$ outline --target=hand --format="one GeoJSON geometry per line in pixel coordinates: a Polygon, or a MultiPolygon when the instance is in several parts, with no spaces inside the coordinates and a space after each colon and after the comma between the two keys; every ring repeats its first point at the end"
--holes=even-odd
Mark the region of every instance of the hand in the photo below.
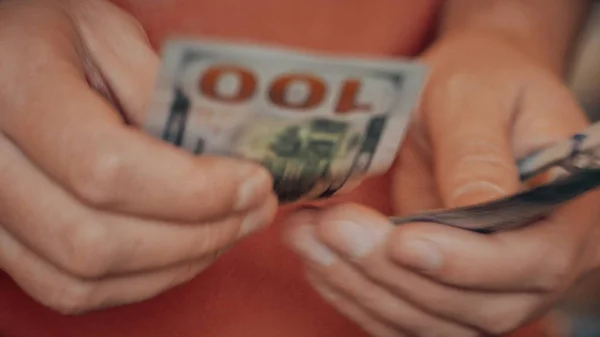
{"type": "Polygon", "coordinates": [[[0,2],[0,182],[0,266],[32,297],[58,311],[71,314],[144,300],[190,279],[209,266],[220,252],[272,220],[277,207],[270,175],[259,166],[236,160],[194,156],[149,136],[137,128],[143,121],[147,102],[152,92],[159,61],[138,24],[115,6],[99,1],[21,0],[0,2]]]}
{"type": "MultiPolygon", "coordinates": [[[[311,282],[319,293],[336,308],[374,336],[455,336],[459,337],[506,334],[524,325],[543,314],[574,282],[599,265],[598,240],[600,236],[598,228],[600,193],[593,192],[566,205],[544,220],[522,229],[490,235],[484,235],[436,224],[418,223],[395,227],[382,215],[358,205],[344,205],[298,212],[291,218],[288,239],[292,246],[306,261],[311,282]]],[[[568,90],[558,78],[506,42],[497,39],[472,36],[443,41],[423,58],[432,66],[432,74],[421,109],[400,152],[393,173],[393,199],[397,214],[403,215],[428,209],[461,206],[484,201],[516,192],[520,187],[515,159],[543,146],[568,137],[587,126],[586,119],[568,90]]]]}

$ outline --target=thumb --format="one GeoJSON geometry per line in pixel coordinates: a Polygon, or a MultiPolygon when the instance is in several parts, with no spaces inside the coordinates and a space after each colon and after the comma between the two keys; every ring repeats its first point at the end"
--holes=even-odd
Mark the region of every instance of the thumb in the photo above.
{"type": "Polygon", "coordinates": [[[512,151],[509,130],[511,115],[517,95],[491,83],[483,81],[475,75],[460,74],[443,81],[442,85],[432,85],[430,91],[426,94],[424,107],[433,146],[434,166],[439,193],[445,207],[459,207],[482,202],[501,197],[518,191],[520,186],[518,171],[512,151]]]}
{"type": "Polygon", "coordinates": [[[128,121],[136,125],[143,123],[148,104],[153,91],[156,77],[160,64],[160,58],[149,43],[148,37],[138,21],[126,12],[109,2],[91,1],[74,1],[73,6],[73,15],[90,59],[86,60],[86,72],[92,85],[104,94],[106,98],[124,113],[128,121]]]}

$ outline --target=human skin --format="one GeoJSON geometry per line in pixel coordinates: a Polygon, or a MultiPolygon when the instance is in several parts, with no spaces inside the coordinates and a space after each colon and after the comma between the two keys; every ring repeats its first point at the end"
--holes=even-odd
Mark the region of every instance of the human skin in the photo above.
{"type": "MultiPolygon", "coordinates": [[[[346,313],[347,308],[336,303],[330,308],[308,285],[303,276],[303,264],[282,244],[283,222],[295,209],[289,207],[280,210],[271,228],[242,241],[198,277],[184,286],[144,302],[76,317],[59,316],[23,296],[7,278],[0,278],[2,295],[10,298],[6,321],[0,321],[0,329],[6,328],[8,337],[18,336],[37,331],[49,331],[61,336],[166,335],[239,336],[242,332],[265,336],[363,336],[362,328],[372,332],[373,324],[346,313]],[[36,327],[27,327],[25,323],[34,321],[36,327]]],[[[435,1],[355,1],[346,7],[332,1],[182,1],[118,1],[120,5],[135,17],[148,34],[152,46],[156,51],[170,34],[184,34],[215,37],[252,39],[263,42],[281,43],[295,47],[346,54],[416,56],[426,47],[439,3],[435,1]]],[[[443,74],[463,72],[465,65],[473,66],[477,53],[470,54],[472,58],[459,62],[459,47],[477,51],[483,47],[488,52],[507,56],[475,68],[475,72],[508,65],[520,70],[534,69],[543,73],[560,74],[566,54],[566,42],[553,44],[565,49],[547,50],[546,44],[526,43],[527,39],[510,33],[492,34],[489,40],[485,34],[470,36],[470,29],[452,35],[467,37],[448,39],[430,51],[422,59],[439,70],[439,88],[446,88],[443,74]],[[506,36],[510,46],[497,36],[506,36]],[[446,59],[453,67],[444,66],[446,59]]],[[[333,200],[337,204],[355,202],[385,214],[404,213],[439,205],[440,196],[451,194],[447,185],[437,186],[429,174],[427,152],[418,151],[415,161],[415,139],[412,135],[403,147],[395,170],[383,177],[369,180],[353,193],[333,200]],[[422,194],[407,193],[411,188],[422,194]],[[412,162],[412,170],[406,168],[412,162]]],[[[536,130],[537,136],[520,151],[566,136],[586,124],[568,99],[560,99],[566,111],[533,109],[535,118],[551,118],[551,128],[536,130]]],[[[424,119],[419,130],[439,130],[430,141],[438,145],[449,139],[459,154],[467,140],[445,138],[441,124],[430,121],[449,118],[442,108],[449,98],[433,98],[428,106],[439,114],[436,118],[424,119]]],[[[141,87],[140,82],[150,82],[153,69],[134,70],[114,80],[141,87]]],[[[561,98],[566,97],[557,79],[543,76],[539,83],[546,89],[531,100],[557,92],[561,98]]],[[[110,36],[116,32],[98,12],[94,12],[97,17],[94,28],[97,36],[110,36]]],[[[460,93],[471,93],[487,86],[477,85],[494,76],[474,76],[477,81],[467,87],[456,88],[460,93]]],[[[490,168],[478,165],[485,174],[470,176],[481,179],[459,181],[454,188],[470,183],[493,178],[498,174],[487,175],[490,168]]],[[[449,324],[445,327],[462,336],[470,336],[471,331],[449,324]]],[[[435,329],[422,330],[426,325],[421,320],[421,330],[411,332],[420,336],[440,332],[435,329]]],[[[570,30],[564,29],[565,35],[554,37],[551,41],[568,41],[570,30]]],[[[463,96],[462,105],[466,114],[475,110],[463,96]]],[[[448,31],[461,31],[460,19],[449,25],[448,31]]],[[[490,111],[489,102],[476,102],[479,111],[490,111]]],[[[467,197],[481,199],[490,198],[489,191],[476,189],[484,194],[467,197]]],[[[496,135],[494,139],[484,139],[493,144],[504,144],[505,140],[496,135]]],[[[457,13],[476,13],[476,9],[465,7],[457,13]]],[[[438,156],[434,159],[444,165],[452,161],[438,156]]],[[[406,318],[394,323],[406,330],[406,318]]],[[[524,80],[519,78],[507,78],[507,85],[524,80]]],[[[140,108],[134,120],[142,120],[144,110],[140,108]]],[[[473,201],[448,200],[443,205],[473,201]]],[[[481,123],[489,130],[496,128],[488,123],[490,119],[481,123]]],[[[467,153],[467,158],[478,158],[479,153],[467,153]]],[[[511,161],[505,152],[501,162],[511,161]]],[[[510,96],[506,105],[510,105],[514,97],[510,96]]],[[[397,336],[403,332],[392,330],[397,336]]],[[[77,303],[85,309],[86,303],[77,303]]]]}

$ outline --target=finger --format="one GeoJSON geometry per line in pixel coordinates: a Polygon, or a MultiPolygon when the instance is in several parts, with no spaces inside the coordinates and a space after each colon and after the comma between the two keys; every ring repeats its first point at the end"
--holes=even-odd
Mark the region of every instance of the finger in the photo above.
{"type": "Polygon", "coordinates": [[[138,274],[120,278],[111,278],[99,281],[83,281],[66,274],[43,260],[20,243],[0,226],[0,265],[28,294],[44,305],[65,314],[79,314],[94,310],[141,301],[152,297],[178,285],[187,282],[207,267],[211,263],[212,259],[197,261],[146,274],[138,274]]]}
{"type": "Polygon", "coordinates": [[[429,134],[432,140],[435,162],[435,169],[439,192],[446,207],[462,206],[500,197],[519,190],[518,172],[509,139],[509,128],[510,118],[519,94],[514,85],[510,87],[491,81],[484,82],[477,74],[458,73],[450,76],[439,76],[432,78],[432,83],[424,101],[424,112],[429,122],[429,134]]]}
{"type": "Polygon", "coordinates": [[[517,157],[521,158],[541,148],[569,138],[586,128],[589,124],[589,120],[575,98],[571,90],[563,84],[548,75],[539,74],[532,77],[524,88],[519,112],[513,125],[513,149],[517,157]]]}
{"type": "Polygon", "coordinates": [[[303,256],[307,258],[312,270],[330,286],[355,301],[357,305],[374,317],[378,318],[397,329],[410,335],[423,336],[445,335],[452,336],[476,336],[475,332],[465,327],[460,326],[428,314],[417,308],[392,292],[367,277],[353,266],[341,259],[333,252],[319,242],[315,232],[316,228],[312,225],[299,224],[291,232],[290,239],[294,244],[295,249],[303,256]],[[326,264],[322,257],[329,254],[326,264]]]}
{"type": "Polygon", "coordinates": [[[355,305],[365,311],[371,316],[376,318],[397,330],[412,336],[461,336],[465,337],[477,336],[477,332],[469,328],[452,323],[426,313],[420,310],[388,290],[368,279],[348,264],[342,262],[333,269],[324,270],[317,267],[315,273],[321,277],[329,286],[353,301],[355,305]]]}
{"type": "Polygon", "coordinates": [[[586,261],[585,256],[590,227],[596,224],[599,193],[593,193],[565,206],[547,219],[520,230],[500,233],[492,236],[488,236],[438,225],[424,224],[402,228],[392,234],[388,243],[389,254],[398,263],[443,282],[456,286],[492,290],[535,291],[554,292],[570,284],[579,274],[581,263],[586,261]]]}
{"type": "Polygon", "coordinates": [[[270,223],[276,211],[277,201],[273,195],[249,213],[236,214],[218,221],[185,224],[138,218],[102,212],[84,206],[44,176],[7,140],[0,138],[0,156],[3,162],[0,179],[4,182],[3,189],[0,193],[0,206],[2,220],[9,231],[38,253],[60,268],[80,277],[97,278],[113,274],[160,268],[210,255],[270,223]]]}
{"type": "Polygon", "coordinates": [[[436,181],[432,178],[434,174],[432,167],[430,148],[425,142],[423,133],[425,129],[416,122],[409,130],[399,152],[393,168],[391,196],[395,215],[403,215],[415,213],[431,209],[442,208],[442,203],[437,190],[436,181]]]}
{"type": "MultiPolygon", "coordinates": [[[[127,212],[142,216],[173,220],[196,221],[214,219],[236,211],[245,211],[263,202],[272,191],[272,178],[265,169],[253,163],[229,158],[197,157],[127,126],[102,97],[90,89],[81,70],[74,63],[77,58],[75,47],[64,43],[54,46],[52,42],[57,36],[44,36],[46,29],[56,32],[55,26],[46,27],[32,23],[31,27],[40,27],[23,36],[0,34],[0,44],[9,41],[14,48],[3,52],[2,62],[19,71],[0,72],[0,87],[6,90],[2,108],[6,112],[0,115],[0,127],[37,166],[86,203],[98,208],[127,212]],[[45,55],[44,62],[28,62],[22,60],[37,60],[40,54],[45,55]],[[48,43],[35,43],[43,38],[48,43]]],[[[29,16],[25,16],[22,24],[27,24],[29,16]]]]}
{"type": "Polygon", "coordinates": [[[596,223],[590,219],[595,213],[599,192],[595,192],[563,207],[549,218],[534,225],[514,231],[498,233],[494,235],[484,235],[436,224],[412,224],[396,228],[383,216],[364,207],[348,205],[333,207],[312,220],[318,224],[324,240],[351,257],[360,258],[368,256],[378,249],[384,249],[387,255],[396,263],[441,282],[455,286],[482,290],[509,291],[553,291],[564,283],[568,283],[570,270],[575,269],[591,226],[596,223]]]}
{"type": "Polygon", "coordinates": [[[314,276],[313,274],[309,274],[308,279],[311,284],[320,296],[333,306],[344,316],[354,322],[373,337],[405,337],[407,335],[397,330],[392,328],[384,323],[373,317],[366,312],[352,300],[328,286],[325,281],[321,280],[318,276],[314,276]]]}
{"type": "Polygon", "coordinates": [[[139,127],[145,122],[146,113],[155,84],[160,63],[160,58],[149,43],[148,37],[140,23],[127,12],[122,10],[112,3],[100,1],[74,1],[72,7],[72,16],[77,24],[78,30],[89,52],[86,73],[93,87],[105,95],[113,105],[122,108],[127,117],[127,121],[139,127]]]}
{"type": "MultiPolygon", "coordinates": [[[[344,273],[345,265],[349,264],[372,282],[386,288],[398,297],[426,313],[463,326],[473,327],[493,335],[502,335],[531,320],[533,314],[549,300],[547,294],[516,292],[489,292],[449,286],[406,268],[391,260],[387,248],[390,224],[381,216],[377,217],[374,213],[361,206],[345,205],[330,208],[326,211],[306,211],[298,213],[292,218],[290,238],[296,251],[308,261],[314,269],[319,269],[330,278],[342,284],[351,277],[344,273]],[[300,228],[307,223],[317,225],[319,235],[310,240],[294,239],[294,228],[300,228]]],[[[357,292],[365,293],[363,286],[357,292]]]]}

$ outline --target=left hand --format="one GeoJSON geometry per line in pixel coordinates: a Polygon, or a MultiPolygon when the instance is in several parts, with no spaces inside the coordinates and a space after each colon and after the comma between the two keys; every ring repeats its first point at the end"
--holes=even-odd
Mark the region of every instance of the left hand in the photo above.
{"type": "MultiPolygon", "coordinates": [[[[289,219],[288,239],[294,248],[307,262],[311,283],[327,301],[373,336],[450,336],[463,337],[506,334],[525,325],[543,314],[574,282],[599,265],[598,241],[599,235],[600,193],[592,192],[564,206],[542,221],[518,230],[485,235],[435,224],[417,223],[394,227],[385,216],[361,206],[350,204],[300,211],[289,219]]],[[[402,215],[428,209],[460,206],[484,201],[516,192],[520,187],[515,159],[553,142],[566,138],[588,126],[586,118],[561,80],[504,39],[491,37],[458,36],[439,42],[423,59],[431,65],[432,73],[422,106],[399,154],[393,173],[392,199],[397,213],[402,215]]]]}

